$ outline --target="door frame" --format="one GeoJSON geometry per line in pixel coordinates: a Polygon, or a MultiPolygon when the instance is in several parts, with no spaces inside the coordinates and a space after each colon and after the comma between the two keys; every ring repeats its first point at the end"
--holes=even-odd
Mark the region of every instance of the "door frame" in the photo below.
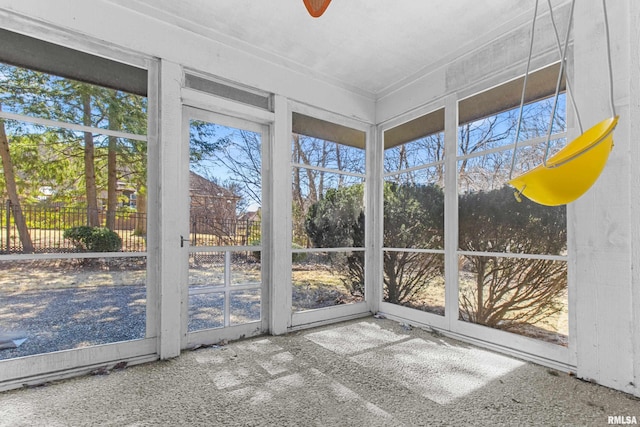
{"type": "MultiPolygon", "coordinates": [[[[261,246],[193,247],[187,239],[180,249],[180,316],[181,349],[259,335],[268,332],[270,313],[269,309],[270,279],[268,257],[262,257],[261,268],[261,310],[260,320],[240,325],[227,325],[217,328],[188,332],[189,289],[188,282],[190,252],[212,252],[223,252],[229,254],[235,251],[263,251],[268,245],[268,217],[264,212],[269,210],[265,205],[268,201],[269,181],[265,173],[265,165],[268,159],[270,136],[270,127],[263,114],[258,117],[247,113],[243,105],[235,111],[229,111],[229,102],[203,93],[183,88],[182,127],[181,147],[183,160],[180,170],[181,179],[179,201],[182,223],[180,227],[184,236],[189,236],[189,155],[190,119],[202,120],[219,125],[255,132],[261,134],[262,160],[262,201],[263,217],[261,223],[261,246]]],[[[228,284],[216,292],[223,292],[228,297],[232,289],[228,284]]],[[[228,298],[225,299],[225,310],[229,309],[228,298]]]]}

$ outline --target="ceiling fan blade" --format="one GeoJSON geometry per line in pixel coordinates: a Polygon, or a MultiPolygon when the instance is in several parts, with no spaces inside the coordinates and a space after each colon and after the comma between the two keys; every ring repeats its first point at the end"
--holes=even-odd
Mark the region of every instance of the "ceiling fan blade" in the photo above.
{"type": "Polygon", "coordinates": [[[331,0],[303,0],[306,8],[311,16],[315,18],[320,17],[324,13],[328,6],[331,0]]]}

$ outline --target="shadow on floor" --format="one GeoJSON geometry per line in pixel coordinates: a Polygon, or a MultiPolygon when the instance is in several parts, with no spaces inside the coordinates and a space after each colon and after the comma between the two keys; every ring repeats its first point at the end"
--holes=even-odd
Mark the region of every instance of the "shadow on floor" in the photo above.
{"type": "Polygon", "coordinates": [[[608,417],[623,415],[640,419],[640,400],[616,391],[578,380],[566,374],[415,329],[408,331],[391,320],[369,318],[273,337],[263,337],[185,352],[176,359],[133,367],[107,375],[83,377],[32,389],[24,389],[0,394],[0,425],[150,425],[389,426],[418,425],[607,425],[608,417]]]}

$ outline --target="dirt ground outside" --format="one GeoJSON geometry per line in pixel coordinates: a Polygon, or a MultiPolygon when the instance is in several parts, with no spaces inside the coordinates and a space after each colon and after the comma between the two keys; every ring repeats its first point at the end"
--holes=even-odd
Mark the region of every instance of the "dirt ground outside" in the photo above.
{"type": "MultiPolygon", "coordinates": [[[[47,337],[45,348],[33,347],[35,353],[145,337],[146,287],[146,261],[144,257],[111,259],[64,259],[3,262],[0,266],[0,320],[5,333],[9,330],[27,331],[40,338],[47,337]],[[87,331],[79,331],[73,322],[95,325],[87,331]],[[53,341],[67,340],[66,344],[53,341]]],[[[323,265],[299,265],[292,271],[293,293],[293,312],[339,305],[362,302],[365,296],[351,293],[344,284],[344,275],[323,265]]],[[[567,312],[565,303],[563,311],[521,330],[520,334],[567,346],[567,312]]],[[[218,294],[207,299],[190,298],[191,320],[189,330],[221,326],[223,304],[218,294]]],[[[444,280],[442,280],[429,286],[406,305],[415,309],[444,314],[444,280]]],[[[198,263],[190,268],[189,281],[192,289],[224,283],[224,268],[217,264],[198,263]]],[[[255,292],[246,292],[235,297],[232,315],[235,323],[259,319],[261,303],[255,292]]],[[[232,280],[238,283],[260,282],[259,262],[233,265],[232,280]]],[[[0,358],[6,358],[14,353],[0,350],[0,358]]]]}

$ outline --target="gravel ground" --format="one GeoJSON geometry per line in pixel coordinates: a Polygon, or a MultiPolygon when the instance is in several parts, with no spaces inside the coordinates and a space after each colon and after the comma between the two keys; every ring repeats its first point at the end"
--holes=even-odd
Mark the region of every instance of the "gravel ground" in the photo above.
{"type": "MultiPolygon", "coordinates": [[[[121,286],[86,287],[0,293],[0,336],[8,333],[17,338],[27,338],[18,348],[0,349],[0,360],[68,349],[145,338],[146,291],[144,286],[121,286]]],[[[192,295],[189,300],[190,315],[189,331],[223,326],[223,293],[192,295]]],[[[260,302],[258,294],[254,291],[231,293],[231,323],[244,323],[260,319],[260,302]]]]}
{"type": "Polygon", "coordinates": [[[115,370],[108,375],[86,376],[33,388],[0,393],[0,426],[368,426],[607,426],[610,417],[628,417],[621,420],[640,420],[640,400],[620,392],[578,380],[572,376],[442,337],[424,330],[407,328],[389,320],[368,318],[279,336],[262,337],[185,352],[176,359],[115,370]]]}
{"type": "Polygon", "coordinates": [[[128,340],[144,338],[145,332],[145,320],[146,290],[141,286],[68,288],[42,291],[29,291],[11,294],[0,294],[0,316],[3,331],[25,336],[26,341],[17,348],[0,350],[0,359],[4,359],[128,340]]]}
{"type": "MultiPolygon", "coordinates": [[[[136,258],[97,260],[88,265],[74,260],[52,260],[3,263],[0,273],[0,360],[82,347],[144,338],[146,323],[146,297],[144,261],[136,258]],[[18,348],[6,348],[2,343],[7,338],[27,338],[18,348]]],[[[224,282],[223,271],[208,265],[202,265],[190,271],[189,320],[188,328],[189,332],[224,326],[224,298],[221,292],[207,293],[210,285],[224,282]]],[[[259,320],[261,315],[261,303],[258,289],[230,292],[230,324],[240,324],[259,320]]],[[[329,286],[294,294],[294,306],[296,310],[313,308],[349,302],[354,298],[329,286]]],[[[236,271],[235,279],[250,283],[260,279],[250,264],[247,268],[236,271]]]]}

